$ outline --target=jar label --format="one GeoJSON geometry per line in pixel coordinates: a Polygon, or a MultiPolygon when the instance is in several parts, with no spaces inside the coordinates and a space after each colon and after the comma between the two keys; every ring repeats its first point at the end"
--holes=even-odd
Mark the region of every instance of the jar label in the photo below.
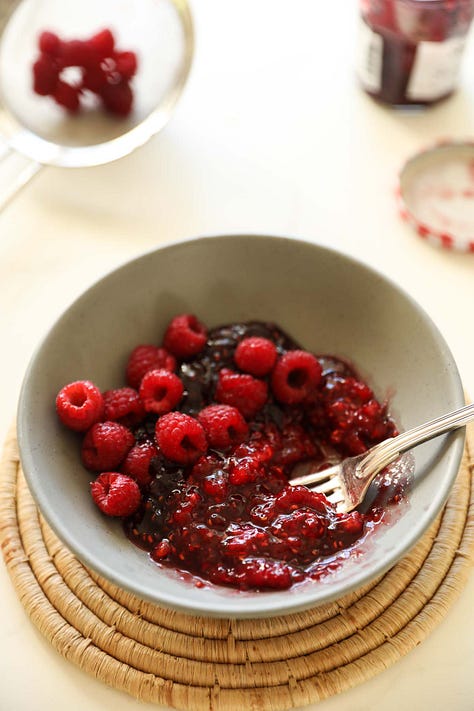
{"type": "Polygon", "coordinates": [[[435,100],[452,91],[456,84],[466,39],[465,37],[455,37],[443,42],[434,42],[422,41],[418,43],[413,67],[408,84],[406,93],[409,100],[435,100]]]}
{"type": "Polygon", "coordinates": [[[358,75],[361,82],[365,89],[372,92],[376,92],[380,91],[382,83],[383,41],[382,37],[371,29],[361,17],[359,29],[357,68],[358,75]]]}

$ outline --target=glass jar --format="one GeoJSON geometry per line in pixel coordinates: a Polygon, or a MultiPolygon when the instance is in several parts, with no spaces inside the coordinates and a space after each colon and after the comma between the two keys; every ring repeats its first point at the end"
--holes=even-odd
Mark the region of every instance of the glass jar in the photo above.
{"type": "Polygon", "coordinates": [[[357,71],[360,82],[368,94],[385,103],[393,105],[430,105],[450,95],[456,87],[464,47],[474,12],[474,0],[360,0],[360,17],[361,23],[358,47],[359,51],[357,71]]]}

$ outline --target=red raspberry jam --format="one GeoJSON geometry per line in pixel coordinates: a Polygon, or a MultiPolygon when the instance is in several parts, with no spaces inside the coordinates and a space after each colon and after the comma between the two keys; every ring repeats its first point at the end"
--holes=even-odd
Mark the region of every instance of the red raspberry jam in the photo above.
{"type": "Polygon", "coordinates": [[[450,96],[456,85],[464,47],[474,12],[474,2],[470,0],[359,0],[361,15],[358,74],[364,88],[374,98],[385,103],[397,106],[414,105],[429,105],[450,96]]]}
{"type": "Polygon", "coordinates": [[[122,517],[125,534],[157,563],[179,571],[185,577],[191,574],[199,588],[207,583],[257,590],[285,589],[307,580],[317,580],[338,567],[347,555],[357,554],[358,545],[377,524],[387,520],[393,505],[400,502],[409,483],[408,472],[401,471],[394,477],[381,473],[362,506],[347,514],[338,513],[325,497],[301,486],[292,487],[287,482],[296,469],[320,470],[350,455],[358,454],[398,432],[386,409],[348,363],[334,356],[310,354],[274,324],[258,322],[236,323],[208,330],[193,315],[181,315],[171,321],[162,344],[137,346],[131,353],[124,376],[134,387],[121,387],[101,393],[91,382],[73,384],[105,403],[105,412],[95,411],[88,430],[84,432],[83,415],[67,404],[67,417],[58,405],[58,415],[66,426],[84,433],[82,456],[85,467],[99,475],[90,487],[95,501],[104,514],[122,517]]]}
{"type": "MultiPolygon", "coordinates": [[[[386,516],[388,506],[401,500],[407,482],[382,482],[372,502],[349,514],[338,514],[324,496],[303,487],[291,487],[286,482],[296,466],[323,468],[346,456],[362,452],[379,441],[396,434],[396,427],[388,415],[386,406],[377,402],[371,390],[347,363],[332,356],[317,356],[321,373],[317,384],[300,402],[289,404],[276,397],[272,388],[272,372],[262,380],[269,390],[265,404],[247,419],[248,433],[243,441],[236,435],[237,443],[222,450],[211,448],[190,465],[179,464],[160,453],[150,461],[150,483],[143,490],[142,504],[138,511],[123,523],[127,536],[160,564],[190,573],[202,584],[202,580],[243,589],[284,589],[308,579],[318,579],[335,565],[335,558],[342,551],[346,553],[386,516]]],[[[177,373],[184,385],[184,396],[177,409],[193,418],[214,403],[221,371],[236,367],[234,356],[238,344],[245,338],[258,337],[274,342],[280,360],[289,352],[301,352],[300,347],[275,325],[252,322],[234,324],[214,329],[208,333],[206,347],[195,356],[178,364],[177,373]]],[[[138,441],[154,441],[153,418],[134,431],[138,441]]]]}

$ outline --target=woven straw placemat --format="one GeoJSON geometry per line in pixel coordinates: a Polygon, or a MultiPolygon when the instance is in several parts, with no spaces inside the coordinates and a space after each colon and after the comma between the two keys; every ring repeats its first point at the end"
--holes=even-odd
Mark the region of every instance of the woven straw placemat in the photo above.
{"type": "Polygon", "coordinates": [[[21,601],[35,625],[63,656],[100,680],[139,699],[190,711],[278,711],[316,702],[366,681],[391,665],[421,642],[445,615],[466,581],[474,558],[474,429],[470,426],[462,466],[445,509],[414,549],[384,576],[336,602],[291,615],[269,619],[228,620],[193,617],[156,606],[124,592],[83,566],[57,539],[39,513],[25,483],[20,467],[15,434],[8,438],[0,468],[0,539],[7,568],[21,601]]]}

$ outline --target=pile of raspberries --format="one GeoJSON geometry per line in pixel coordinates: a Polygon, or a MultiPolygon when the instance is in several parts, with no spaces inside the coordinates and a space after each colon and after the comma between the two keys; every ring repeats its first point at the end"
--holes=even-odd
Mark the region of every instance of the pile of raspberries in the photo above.
{"type": "Polygon", "coordinates": [[[84,433],[81,452],[82,461],[86,469],[100,474],[91,485],[92,497],[102,512],[111,516],[127,517],[138,509],[141,499],[141,488],[150,482],[150,461],[160,453],[171,461],[183,465],[193,464],[211,448],[225,451],[244,441],[249,434],[249,421],[266,405],[269,386],[275,398],[282,403],[293,405],[303,401],[320,382],[322,370],[317,357],[304,350],[290,350],[279,356],[274,342],[262,337],[248,337],[239,342],[234,355],[236,369],[224,368],[220,371],[213,402],[201,410],[196,417],[179,411],[178,406],[183,396],[183,384],[176,371],[178,363],[193,358],[207,346],[207,329],[194,315],[182,314],[172,319],[166,330],[162,345],[138,345],[130,354],[126,370],[127,386],[103,392],[92,382],[85,380],[72,382],[61,389],[56,398],[56,409],[61,422],[72,430],[84,433]],[[132,430],[142,423],[148,415],[157,416],[153,441],[137,442],[132,430]]]}
{"type": "Polygon", "coordinates": [[[130,113],[133,105],[133,93],[130,83],[137,70],[137,58],[134,52],[117,50],[114,37],[110,29],[105,29],[85,40],[75,39],[64,41],[55,33],[48,31],[41,32],[38,40],[39,56],[33,64],[33,90],[39,95],[52,97],[58,104],[71,113],[78,113],[81,107],[81,99],[89,92],[94,93],[108,112],[123,117],[130,113]],[[78,80],[67,81],[66,69],[73,67],[78,69],[78,80]]]}

